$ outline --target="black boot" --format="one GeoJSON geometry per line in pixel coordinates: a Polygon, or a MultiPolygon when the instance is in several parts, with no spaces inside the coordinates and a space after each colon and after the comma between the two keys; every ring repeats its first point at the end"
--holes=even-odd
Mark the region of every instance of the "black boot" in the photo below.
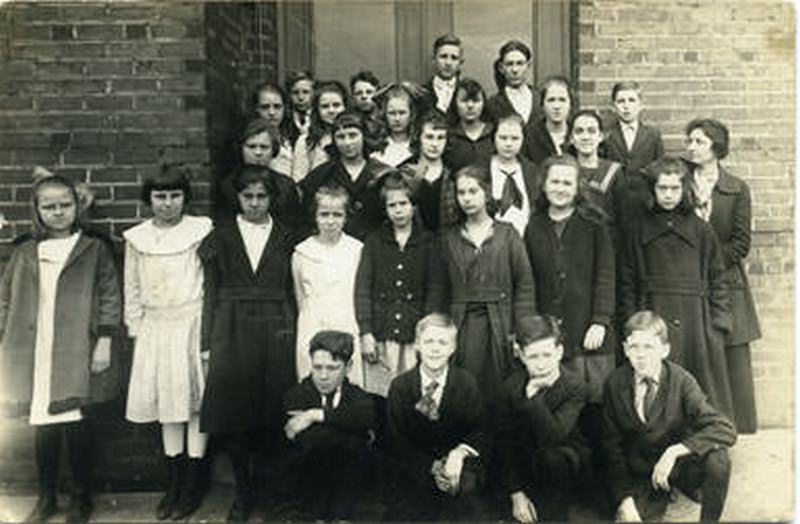
{"type": "Polygon", "coordinates": [[[57,511],[57,501],[56,497],[61,440],[61,430],[56,426],[39,426],[36,430],[34,440],[35,454],[38,478],[38,498],[34,508],[24,521],[29,523],[43,522],[50,518],[57,511]]]}
{"type": "Polygon", "coordinates": [[[66,523],[84,523],[88,521],[93,510],[92,495],[92,456],[97,451],[93,449],[92,432],[88,421],[81,421],[69,425],[66,429],[67,444],[69,449],[69,455],[73,485],[70,503],[66,518],[66,523]]]}
{"type": "Polygon", "coordinates": [[[166,457],[167,469],[167,484],[164,496],[160,500],[157,507],[156,516],[159,520],[164,520],[170,518],[173,514],[174,509],[179,496],[181,485],[183,481],[184,455],[181,454],[173,457],[166,457]]]}
{"type": "Polygon", "coordinates": [[[235,487],[236,494],[227,516],[227,522],[246,522],[249,518],[252,508],[252,491],[250,473],[250,460],[249,453],[245,452],[241,452],[231,453],[232,463],[236,486],[235,487]]]}
{"type": "Polygon", "coordinates": [[[83,492],[79,492],[72,495],[67,513],[66,520],[67,523],[76,524],[80,524],[88,522],[93,510],[93,505],[91,495],[83,492]]]}
{"type": "Polygon", "coordinates": [[[180,520],[185,518],[192,514],[200,507],[203,497],[202,480],[205,462],[203,458],[189,458],[185,475],[181,491],[172,516],[173,520],[180,520]]]}
{"type": "Polygon", "coordinates": [[[55,493],[47,494],[40,494],[36,503],[30,514],[26,517],[25,522],[28,523],[38,523],[47,521],[52,516],[56,513],[57,506],[55,493]]]}

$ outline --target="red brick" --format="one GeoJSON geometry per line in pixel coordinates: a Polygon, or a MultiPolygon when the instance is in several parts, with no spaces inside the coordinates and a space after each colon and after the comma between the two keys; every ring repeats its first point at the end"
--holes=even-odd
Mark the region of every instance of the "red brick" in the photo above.
{"type": "Polygon", "coordinates": [[[92,183],[138,183],[137,170],[132,168],[111,167],[113,168],[92,169],[89,176],[92,183]]]}
{"type": "Polygon", "coordinates": [[[112,81],[112,91],[119,92],[152,92],[158,90],[158,85],[156,79],[128,78],[122,78],[117,80],[112,81]]]}
{"type": "Polygon", "coordinates": [[[70,150],[63,153],[63,163],[66,165],[99,165],[108,164],[110,157],[108,150],[98,149],[81,149],[77,150],[70,150]]]}
{"type": "Polygon", "coordinates": [[[130,39],[146,39],[148,35],[148,24],[129,24],[125,26],[125,38],[130,39]]]}
{"type": "Polygon", "coordinates": [[[28,110],[33,108],[33,99],[25,97],[11,96],[0,96],[0,110],[28,110]]]}
{"type": "Polygon", "coordinates": [[[99,41],[105,42],[122,39],[123,25],[111,24],[105,23],[107,24],[87,25],[81,24],[76,26],[76,39],[80,40],[99,41]]]}
{"type": "Polygon", "coordinates": [[[51,38],[51,32],[49,26],[39,25],[29,25],[17,24],[12,27],[12,35],[15,40],[46,40],[51,38]]]}
{"type": "Polygon", "coordinates": [[[118,60],[102,61],[93,61],[86,64],[86,72],[87,76],[113,76],[128,75],[132,74],[133,67],[133,63],[131,59],[116,59],[118,60]]]}
{"type": "Polygon", "coordinates": [[[85,63],[81,62],[38,62],[36,65],[36,73],[37,77],[44,78],[61,77],[66,76],[71,77],[80,76],[84,74],[85,63]]]}
{"type": "Polygon", "coordinates": [[[158,95],[154,96],[148,95],[137,95],[134,98],[134,107],[136,110],[147,111],[161,111],[176,110],[181,107],[182,97],[174,95],[158,95]]]}
{"type": "Polygon", "coordinates": [[[132,109],[132,97],[125,95],[116,95],[112,96],[88,97],[86,99],[87,109],[92,110],[110,111],[127,110],[132,109]]]}

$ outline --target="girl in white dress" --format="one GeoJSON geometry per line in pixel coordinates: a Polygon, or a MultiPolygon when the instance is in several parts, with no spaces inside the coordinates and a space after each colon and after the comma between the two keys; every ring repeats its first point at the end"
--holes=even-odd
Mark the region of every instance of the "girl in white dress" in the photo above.
{"type": "MultiPolygon", "coordinates": [[[[292,272],[299,312],[298,319],[296,361],[298,382],[310,373],[310,363],[308,345],[312,337],[321,330],[338,330],[350,333],[358,341],[358,327],[356,322],[354,300],[355,279],[362,247],[361,242],[343,232],[349,195],[342,187],[325,185],[315,192],[313,214],[315,218],[317,233],[298,245],[292,257],[292,272]]],[[[358,386],[363,385],[363,369],[360,350],[356,347],[349,376],[350,381],[358,386]]]]}
{"type": "Polygon", "coordinates": [[[209,218],[185,215],[184,211],[191,198],[191,189],[185,166],[172,165],[164,168],[160,174],[145,181],[142,190],[142,199],[153,211],[154,217],[126,231],[125,280],[125,320],[129,334],[136,339],[128,393],[126,419],[138,423],[161,422],[163,448],[168,466],[168,487],[158,506],[156,514],[159,519],[186,517],[199,507],[201,500],[198,478],[206,449],[207,435],[200,432],[199,413],[205,381],[200,347],[203,289],[203,272],[196,250],[212,226],[209,218]],[[188,464],[184,457],[184,438],[188,444],[188,464]]]}
{"type": "Polygon", "coordinates": [[[32,187],[35,233],[16,246],[0,282],[0,400],[5,415],[29,416],[29,423],[35,427],[34,446],[39,488],[38,499],[26,522],[39,522],[50,518],[57,510],[56,496],[62,440],[66,441],[72,478],[71,502],[66,517],[67,522],[86,522],[91,514],[92,457],[95,453],[90,420],[86,420],[83,409],[99,399],[98,387],[111,363],[111,339],[120,322],[121,298],[116,271],[111,254],[102,241],[81,232],[78,220],[79,199],[75,186],[70,180],[60,176],[47,176],[36,181],[32,187]]]}

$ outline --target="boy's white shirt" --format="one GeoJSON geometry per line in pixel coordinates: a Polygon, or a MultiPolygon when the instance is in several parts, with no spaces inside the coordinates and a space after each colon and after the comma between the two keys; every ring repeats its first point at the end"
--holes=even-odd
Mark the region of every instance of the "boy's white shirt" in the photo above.
{"type": "Polygon", "coordinates": [[[514,109],[523,119],[525,123],[527,123],[532,112],[533,102],[533,94],[527,84],[523,83],[519,88],[513,88],[507,85],[504,89],[506,96],[514,109]]]}
{"type": "Polygon", "coordinates": [[[620,128],[628,150],[630,151],[635,141],[636,135],[638,132],[639,122],[637,120],[632,123],[627,123],[620,121],[620,128]]]}
{"type": "Polygon", "coordinates": [[[452,100],[453,95],[454,95],[457,82],[456,81],[456,77],[454,77],[449,80],[445,80],[434,74],[432,83],[437,100],[436,107],[442,112],[446,113],[452,100]]]}

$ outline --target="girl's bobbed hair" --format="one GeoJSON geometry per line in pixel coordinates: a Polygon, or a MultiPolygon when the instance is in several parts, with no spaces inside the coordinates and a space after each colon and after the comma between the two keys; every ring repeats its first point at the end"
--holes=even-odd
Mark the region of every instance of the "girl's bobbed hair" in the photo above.
{"type": "Polygon", "coordinates": [[[699,118],[691,121],[686,127],[685,133],[687,137],[696,129],[700,129],[712,142],[711,148],[718,161],[723,159],[729,154],[729,130],[723,123],[715,119],[703,118],[699,118]]]}
{"type": "MultiPolygon", "coordinates": [[[[356,128],[362,133],[363,139],[363,154],[364,158],[369,158],[370,154],[378,149],[377,140],[371,134],[364,117],[360,112],[347,109],[336,117],[331,128],[332,137],[338,131],[347,128],[356,128]]],[[[326,150],[332,159],[339,159],[340,155],[334,138],[326,150]]]]}
{"type": "Polygon", "coordinates": [[[273,158],[279,153],[280,145],[280,138],[268,121],[262,118],[255,118],[248,121],[240,134],[239,141],[239,154],[241,157],[241,149],[247,141],[252,137],[265,132],[268,134],[271,146],[271,154],[273,158]]]}
{"type": "Polygon", "coordinates": [[[64,176],[56,174],[51,174],[47,176],[42,176],[38,178],[33,182],[31,194],[31,200],[33,223],[34,228],[33,235],[35,239],[42,240],[49,238],[50,234],[42,219],[38,209],[39,197],[39,191],[45,187],[59,187],[66,188],[69,192],[75,204],[75,219],[70,229],[73,234],[81,229],[80,216],[80,198],[74,182],[70,179],[64,176]]]}
{"type": "Polygon", "coordinates": [[[563,154],[550,156],[543,161],[540,168],[541,175],[539,179],[538,192],[535,202],[535,208],[537,213],[546,213],[550,205],[544,189],[550,174],[552,168],[558,166],[564,166],[572,168],[575,172],[576,182],[576,195],[573,202],[575,210],[583,217],[595,223],[606,223],[608,219],[606,212],[598,206],[593,204],[585,198],[580,171],[580,166],[576,158],[569,154],[563,154]]]}
{"type": "Polygon", "coordinates": [[[484,103],[483,109],[479,119],[484,122],[490,122],[490,116],[487,103],[488,99],[485,90],[478,81],[470,78],[460,78],[455,88],[451,102],[448,108],[447,115],[448,123],[453,126],[459,124],[459,117],[457,107],[457,100],[459,91],[463,91],[467,100],[472,100],[482,99],[484,103]]]}
{"type": "Polygon", "coordinates": [[[147,177],[143,183],[140,197],[141,201],[148,205],[152,205],[151,194],[154,191],[181,190],[184,196],[184,209],[192,200],[192,193],[190,180],[194,177],[191,168],[184,164],[168,164],[162,166],[158,173],[147,177]]]}
{"type": "Polygon", "coordinates": [[[529,46],[519,40],[514,39],[506,42],[499,50],[498,56],[493,63],[493,70],[494,78],[498,91],[502,91],[506,87],[507,83],[506,79],[501,69],[503,60],[507,54],[513,51],[517,51],[523,54],[529,62],[532,58],[533,54],[529,46]]]}
{"type": "Polygon", "coordinates": [[[677,174],[681,176],[682,192],[681,200],[676,208],[678,212],[685,215],[692,213],[695,207],[695,203],[687,163],[683,159],[673,156],[664,156],[648,164],[642,171],[648,190],[646,195],[644,204],[647,209],[652,212],[656,211],[658,208],[655,195],[655,187],[661,175],[672,175],[677,174]]]}
{"type": "Polygon", "coordinates": [[[494,217],[498,209],[498,204],[492,196],[492,189],[491,174],[488,168],[477,165],[469,165],[458,170],[453,177],[453,189],[457,207],[459,221],[462,223],[466,220],[466,216],[458,202],[457,190],[458,182],[461,178],[471,178],[478,182],[485,195],[487,213],[490,217],[494,217]]]}
{"type": "MultiPolygon", "coordinates": [[[[267,166],[245,165],[238,169],[234,174],[232,180],[233,187],[237,195],[251,184],[258,183],[262,184],[270,199],[273,200],[277,197],[277,189],[274,179],[273,173],[267,166]]],[[[237,208],[238,206],[238,197],[237,199],[237,208]]]]}
{"type": "Polygon", "coordinates": [[[549,88],[556,85],[560,85],[566,88],[571,109],[575,107],[575,97],[573,89],[568,78],[562,75],[547,76],[540,84],[539,89],[539,106],[543,107],[547,92],[549,88]]]}

